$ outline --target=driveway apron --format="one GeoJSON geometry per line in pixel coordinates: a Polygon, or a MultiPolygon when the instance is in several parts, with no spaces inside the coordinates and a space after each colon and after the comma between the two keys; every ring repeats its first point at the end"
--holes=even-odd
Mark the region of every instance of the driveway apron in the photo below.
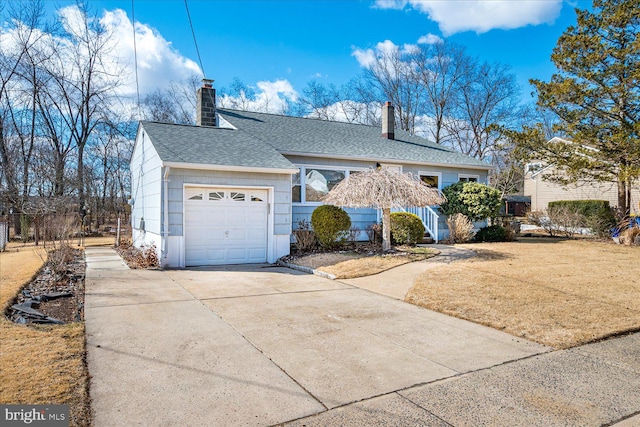
{"type": "MultiPolygon", "coordinates": [[[[406,398],[392,393],[542,353],[550,349],[501,332],[415,306],[344,283],[271,265],[230,266],[167,271],[129,270],[112,249],[87,249],[86,316],[87,343],[92,402],[96,426],[139,425],[270,425],[290,421],[379,396],[381,401],[408,405],[406,398]]],[[[377,398],[361,405],[376,405],[377,398]]],[[[428,415],[410,404],[411,410],[428,415]]]]}

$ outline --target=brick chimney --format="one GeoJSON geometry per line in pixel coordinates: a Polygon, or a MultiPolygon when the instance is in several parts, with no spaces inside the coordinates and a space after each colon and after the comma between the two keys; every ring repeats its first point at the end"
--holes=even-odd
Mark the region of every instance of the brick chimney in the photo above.
{"type": "Polygon", "coordinates": [[[202,87],[197,90],[196,111],[196,124],[199,126],[210,126],[214,127],[217,126],[216,113],[216,107],[215,90],[212,86],[214,80],[208,79],[202,79],[202,87]]]}
{"type": "Polygon", "coordinates": [[[382,137],[388,139],[394,139],[394,120],[395,116],[394,112],[394,108],[391,102],[386,102],[382,109],[382,137]]]}

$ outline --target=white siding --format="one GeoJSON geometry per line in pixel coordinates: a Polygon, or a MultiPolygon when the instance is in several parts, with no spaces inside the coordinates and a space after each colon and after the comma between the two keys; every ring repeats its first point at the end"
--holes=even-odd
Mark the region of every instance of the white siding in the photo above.
{"type": "Polygon", "coordinates": [[[133,200],[131,219],[134,232],[134,244],[139,246],[147,240],[144,233],[152,233],[159,236],[161,232],[162,172],[161,161],[148,136],[140,129],[137,136],[130,164],[131,176],[131,196],[133,200]],[[144,219],[144,231],[141,227],[141,219],[144,219]]]}

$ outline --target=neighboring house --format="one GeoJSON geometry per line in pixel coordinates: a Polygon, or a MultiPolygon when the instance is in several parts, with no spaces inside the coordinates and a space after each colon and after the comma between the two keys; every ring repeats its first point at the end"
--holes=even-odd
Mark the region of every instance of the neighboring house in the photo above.
{"type": "MultiPolygon", "coordinates": [[[[393,128],[393,108],[388,102],[382,112],[391,120],[383,120],[383,128],[356,124],[215,108],[215,90],[207,81],[197,94],[197,126],[142,121],[139,125],[131,162],[133,240],[135,245],[155,245],[163,267],[180,267],[198,265],[272,262],[289,253],[293,229],[302,220],[310,220],[311,214],[331,188],[351,173],[381,166],[393,167],[402,172],[410,172],[438,189],[461,180],[486,183],[490,166],[473,158],[393,128]]],[[[361,230],[361,238],[366,239],[365,229],[379,220],[376,209],[346,209],[352,220],[352,226],[361,230]]],[[[444,218],[436,215],[436,209],[413,209],[420,214],[434,237],[442,239],[447,235],[444,218]]]]}
{"type": "MultiPolygon", "coordinates": [[[[601,182],[586,180],[580,180],[566,187],[548,180],[544,177],[556,172],[554,165],[548,165],[540,161],[532,161],[525,166],[524,185],[524,195],[531,197],[531,211],[541,211],[547,209],[549,202],[561,200],[607,200],[614,209],[618,207],[617,182],[601,182]]],[[[637,185],[631,192],[631,214],[640,214],[640,189],[637,185]]]]}

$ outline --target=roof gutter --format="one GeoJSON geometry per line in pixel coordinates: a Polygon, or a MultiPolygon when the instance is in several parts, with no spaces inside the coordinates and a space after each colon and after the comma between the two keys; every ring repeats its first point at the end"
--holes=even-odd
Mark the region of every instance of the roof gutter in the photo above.
{"type": "Polygon", "coordinates": [[[348,155],[341,156],[300,152],[277,151],[281,154],[287,156],[294,156],[318,158],[323,158],[345,160],[356,160],[374,162],[397,163],[410,164],[426,166],[432,166],[452,168],[453,167],[462,167],[466,169],[487,170],[487,171],[496,169],[496,167],[492,165],[477,165],[457,164],[430,162],[423,162],[401,159],[379,158],[360,156],[346,156],[348,155]]]}
{"type": "Polygon", "coordinates": [[[162,162],[162,166],[183,169],[193,169],[204,170],[219,171],[242,172],[256,173],[279,174],[287,174],[292,175],[299,172],[299,168],[279,168],[257,167],[235,166],[221,165],[217,165],[198,163],[167,162],[162,162]]]}

